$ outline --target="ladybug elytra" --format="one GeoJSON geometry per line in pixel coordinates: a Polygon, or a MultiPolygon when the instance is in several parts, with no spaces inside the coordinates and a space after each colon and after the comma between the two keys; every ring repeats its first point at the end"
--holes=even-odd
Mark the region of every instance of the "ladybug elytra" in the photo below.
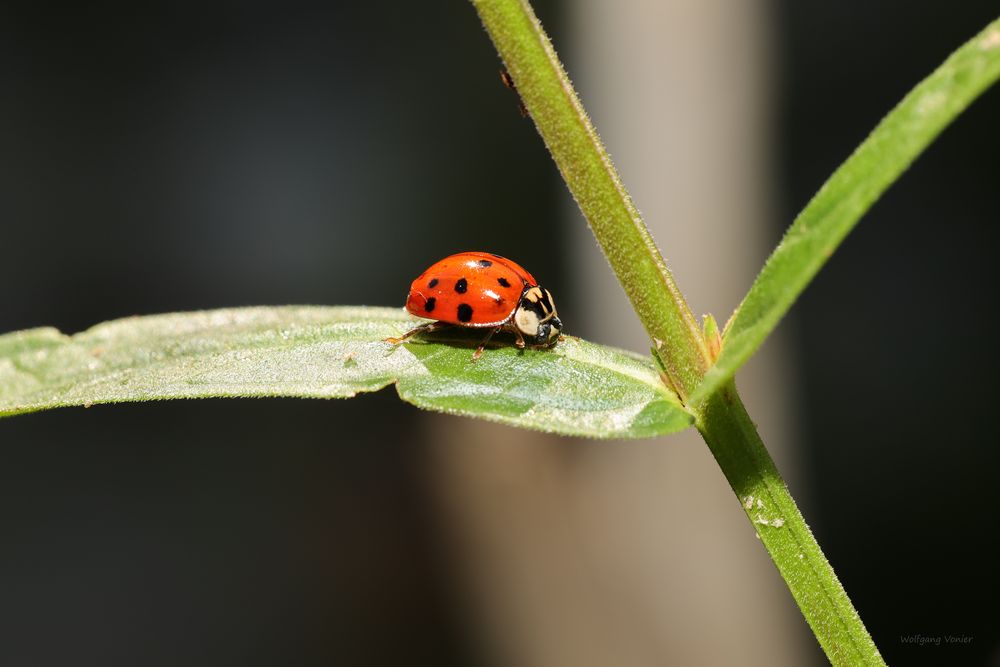
{"type": "Polygon", "coordinates": [[[474,360],[479,358],[485,346],[494,334],[502,330],[514,333],[517,347],[548,347],[556,343],[562,328],[550,292],[539,285],[533,276],[515,262],[494,254],[481,252],[462,252],[442,259],[432,265],[411,283],[405,310],[416,316],[436,320],[414,329],[397,338],[387,338],[387,342],[397,344],[418,333],[432,331],[448,325],[491,330],[472,356],[474,360]]]}

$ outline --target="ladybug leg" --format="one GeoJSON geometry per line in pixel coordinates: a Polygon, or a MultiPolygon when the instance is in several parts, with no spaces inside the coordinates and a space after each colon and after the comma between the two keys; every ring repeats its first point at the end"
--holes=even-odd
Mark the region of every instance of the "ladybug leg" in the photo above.
{"type": "Polygon", "coordinates": [[[496,327],[491,329],[487,336],[480,344],[474,353],[472,359],[473,362],[477,361],[481,356],[483,352],[485,347],[493,336],[495,334],[503,327],[496,327]]]}
{"type": "Polygon", "coordinates": [[[398,345],[416,334],[425,333],[429,333],[442,327],[445,323],[434,321],[418,326],[398,337],[389,337],[382,340],[393,345],[398,345]]]}
{"type": "Polygon", "coordinates": [[[516,347],[522,350],[525,348],[526,344],[522,334],[516,327],[512,327],[511,329],[516,336],[515,343],[516,347]]]}

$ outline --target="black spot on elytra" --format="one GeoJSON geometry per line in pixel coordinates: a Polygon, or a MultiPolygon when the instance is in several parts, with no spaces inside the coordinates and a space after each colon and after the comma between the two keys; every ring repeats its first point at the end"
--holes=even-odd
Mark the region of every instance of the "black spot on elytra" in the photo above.
{"type": "Polygon", "coordinates": [[[463,303],[458,306],[457,311],[457,317],[460,322],[466,323],[472,320],[473,310],[469,304],[463,303]]]}
{"type": "Polygon", "coordinates": [[[492,266],[493,262],[489,260],[481,259],[477,261],[478,265],[484,268],[486,268],[492,266]]]}
{"type": "Polygon", "coordinates": [[[436,278],[432,278],[428,284],[429,289],[430,288],[434,288],[439,282],[440,281],[436,278]]]}
{"type": "Polygon", "coordinates": [[[425,312],[432,312],[436,305],[436,297],[431,297],[426,300],[425,307],[425,312]]]}
{"type": "Polygon", "coordinates": [[[459,279],[456,283],[454,288],[457,293],[462,294],[466,293],[468,285],[467,286],[467,281],[464,277],[459,279]]]}
{"type": "Polygon", "coordinates": [[[511,286],[509,282],[505,278],[501,277],[502,278],[498,278],[498,282],[501,286],[506,288],[511,286]]]}

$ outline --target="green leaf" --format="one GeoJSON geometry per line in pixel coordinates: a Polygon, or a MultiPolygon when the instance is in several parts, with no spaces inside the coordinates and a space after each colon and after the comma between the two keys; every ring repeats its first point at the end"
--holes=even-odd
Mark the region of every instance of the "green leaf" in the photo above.
{"type": "Polygon", "coordinates": [[[1000,22],[1000,18],[951,55],[939,68],[913,89],[827,181],[796,219],[765,265],[726,329],[721,355],[691,396],[688,405],[697,404],[722,387],[759,347],[844,238],[869,208],[951,121],[1000,77],[1000,22]]]}
{"type": "Polygon", "coordinates": [[[479,361],[472,362],[472,353],[482,336],[481,332],[451,334],[449,340],[438,336],[394,346],[382,339],[401,334],[419,322],[400,309],[351,307],[268,307],[219,310],[129,318],[102,324],[69,337],[49,327],[0,335],[0,416],[66,406],[178,398],[282,396],[328,398],[348,397],[396,383],[401,398],[421,407],[562,434],[606,438],[634,438],[655,436],[685,429],[694,420],[664,386],[651,360],[568,336],[551,350],[518,350],[510,345],[487,350],[479,361]]]}

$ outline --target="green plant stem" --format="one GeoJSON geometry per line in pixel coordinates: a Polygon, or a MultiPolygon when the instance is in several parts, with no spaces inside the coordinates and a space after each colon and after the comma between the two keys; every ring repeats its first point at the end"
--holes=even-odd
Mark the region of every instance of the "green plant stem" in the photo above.
{"type": "MultiPolygon", "coordinates": [[[[668,379],[683,399],[697,387],[711,363],[711,355],[705,339],[610,160],[549,41],[526,0],[472,0],[543,139],[649,335],[668,379]]],[[[883,664],[872,640],[803,519],[731,385],[700,405],[696,413],[697,425],[825,652],[833,664],[883,664]]]]}
{"type": "Polygon", "coordinates": [[[700,327],[677,286],[641,217],[624,187],[553,48],[528,3],[521,0],[472,0],[545,143],[650,337],[671,382],[682,399],[699,384],[711,361],[700,327]]]}
{"type": "Polygon", "coordinates": [[[696,424],[716,459],[808,623],[833,665],[879,665],[884,664],[874,643],[797,507],[738,395],[733,384],[729,383],[707,400],[699,412],[696,424]]]}

